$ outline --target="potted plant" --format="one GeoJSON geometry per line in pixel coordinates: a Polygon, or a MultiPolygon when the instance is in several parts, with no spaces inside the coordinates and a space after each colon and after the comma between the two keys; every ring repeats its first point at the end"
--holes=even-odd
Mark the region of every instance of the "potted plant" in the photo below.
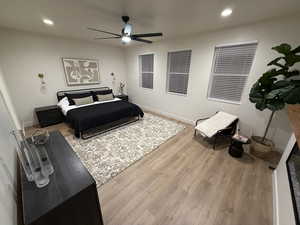
{"type": "Polygon", "coordinates": [[[271,48],[281,55],[270,62],[268,65],[273,67],[263,74],[252,87],[249,96],[250,101],[255,104],[255,106],[258,110],[262,111],[266,109],[270,110],[271,112],[263,137],[258,137],[256,136],[252,137],[251,152],[255,155],[263,157],[264,155],[272,150],[274,146],[272,142],[266,138],[269,128],[275,112],[284,108],[286,104],[296,104],[300,103],[300,71],[294,68],[295,64],[300,62],[300,46],[294,49],[288,44],[285,43],[271,48]]]}

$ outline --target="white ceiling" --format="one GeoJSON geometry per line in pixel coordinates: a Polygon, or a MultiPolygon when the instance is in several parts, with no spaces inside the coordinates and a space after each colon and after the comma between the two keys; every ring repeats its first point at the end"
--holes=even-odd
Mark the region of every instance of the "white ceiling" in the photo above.
{"type": "MultiPolygon", "coordinates": [[[[255,22],[270,18],[293,14],[300,11],[300,0],[0,0],[0,26],[41,33],[64,37],[68,37],[92,41],[94,37],[105,37],[105,35],[95,33],[86,29],[88,26],[119,33],[123,25],[120,17],[128,14],[131,18],[130,22],[134,27],[134,33],[157,32],[164,32],[164,38],[172,38],[205,31],[255,22]],[[227,18],[221,18],[220,13],[226,7],[233,7],[233,14],[227,18]],[[44,25],[42,21],[43,18],[48,18],[54,21],[55,25],[51,27],[44,25]]],[[[113,41],[102,40],[101,42],[111,44],[120,45],[120,40],[111,40],[113,41]]],[[[152,38],[153,41],[162,39],[160,38],[152,38]]]]}

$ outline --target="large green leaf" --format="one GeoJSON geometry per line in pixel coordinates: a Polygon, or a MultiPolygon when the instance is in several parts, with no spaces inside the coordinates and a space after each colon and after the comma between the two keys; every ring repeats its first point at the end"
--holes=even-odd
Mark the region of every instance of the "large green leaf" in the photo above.
{"type": "Polygon", "coordinates": [[[271,99],[282,98],[288,95],[289,93],[294,87],[293,85],[290,85],[288,86],[276,89],[273,90],[268,93],[265,98],[267,99],[271,99]]]}
{"type": "Polygon", "coordinates": [[[264,95],[257,91],[255,93],[254,91],[250,93],[249,96],[249,97],[254,98],[263,98],[264,96],[264,95]]]}
{"type": "Polygon", "coordinates": [[[286,66],[278,62],[282,59],[284,59],[284,57],[279,57],[273,60],[266,65],[270,66],[273,65],[278,66],[282,68],[286,68],[286,66]]]}
{"type": "Polygon", "coordinates": [[[276,111],[280,110],[284,108],[285,104],[283,101],[273,101],[275,102],[271,102],[267,104],[267,108],[272,111],[276,111]]]}
{"type": "Polygon", "coordinates": [[[249,95],[249,99],[252,103],[256,103],[261,101],[264,97],[265,96],[261,93],[260,88],[259,82],[256,82],[251,89],[249,95]]]}
{"type": "Polygon", "coordinates": [[[271,69],[267,71],[263,74],[263,77],[267,78],[277,76],[278,74],[277,70],[274,68],[272,69],[271,69]]]}
{"type": "Polygon", "coordinates": [[[283,74],[287,77],[285,78],[290,78],[291,77],[300,75],[300,71],[298,70],[294,70],[292,71],[288,71],[283,74]]]}
{"type": "Polygon", "coordinates": [[[293,50],[292,49],[292,53],[296,54],[299,53],[300,53],[300,46],[299,46],[293,50]]]}
{"type": "Polygon", "coordinates": [[[286,103],[291,104],[296,104],[300,103],[300,87],[296,87],[298,88],[294,88],[284,99],[286,103]]]}
{"type": "Polygon", "coordinates": [[[291,67],[296,63],[300,62],[300,55],[288,54],[287,54],[285,58],[286,62],[286,66],[291,67]]]}
{"type": "Polygon", "coordinates": [[[251,97],[249,98],[250,102],[254,103],[258,103],[262,101],[261,100],[264,98],[259,98],[251,97]]]}
{"type": "Polygon", "coordinates": [[[266,110],[266,104],[264,99],[260,99],[258,102],[257,101],[255,105],[258,110],[263,111],[265,108],[266,110]]]}
{"type": "Polygon", "coordinates": [[[291,85],[291,82],[286,80],[281,80],[276,82],[275,82],[272,87],[272,89],[276,89],[284,87],[291,85]]]}
{"type": "Polygon", "coordinates": [[[278,46],[273,47],[272,49],[278,52],[279,53],[286,55],[287,55],[289,54],[291,50],[291,46],[288,44],[284,43],[278,46]]]}
{"type": "Polygon", "coordinates": [[[261,86],[259,82],[258,81],[254,84],[253,84],[252,88],[250,90],[250,95],[258,93],[262,92],[261,91],[261,86]]]}
{"type": "Polygon", "coordinates": [[[274,77],[276,77],[280,75],[284,75],[288,73],[288,68],[285,68],[277,70],[278,69],[272,68],[274,69],[271,69],[265,72],[262,76],[263,78],[261,79],[268,79],[274,77]]]}
{"type": "Polygon", "coordinates": [[[295,86],[298,87],[300,87],[300,80],[290,80],[289,82],[295,86]]]}
{"type": "Polygon", "coordinates": [[[259,80],[260,88],[261,90],[265,90],[267,91],[273,84],[276,80],[276,78],[274,78],[265,73],[259,80]]]}

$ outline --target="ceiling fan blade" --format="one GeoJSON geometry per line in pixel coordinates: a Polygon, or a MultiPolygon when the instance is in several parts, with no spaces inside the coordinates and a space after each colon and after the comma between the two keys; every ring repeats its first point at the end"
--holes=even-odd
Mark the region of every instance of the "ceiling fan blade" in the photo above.
{"type": "Polygon", "coordinates": [[[107,39],[118,39],[122,37],[106,37],[104,38],[94,38],[94,40],[107,39]]]}
{"type": "Polygon", "coordinates": [[[104,33],[114,35],[120,37],[121,37],[121,35],[114,33],[110,32],[97,29],[88,27],[87,29],[93,31],[101,32],[104,33]]]}
{"type": "Polygon", "coordinates": [[[135,37],[132,37],[132,40],[146,43],[152,43],[152,41],[139,38],[135,37]]]}
{"type": "Polygon", "coordinates": [[[159,36],[163,36],[163,34],[161,33],[148,33],[144,34],[134,34],[130,36],[133,37],[138,37],[136,38],[143,37],[152,37],[159,36]]]}

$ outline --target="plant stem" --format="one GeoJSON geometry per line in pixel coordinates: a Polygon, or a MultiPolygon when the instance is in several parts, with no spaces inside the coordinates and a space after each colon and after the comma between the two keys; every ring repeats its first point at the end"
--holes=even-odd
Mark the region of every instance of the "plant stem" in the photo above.
{"type": "Polygon", "coordinates": [[[270,115],[268,123],[263,137],[262,142],[263,144],[265,140],[270,126],[272,120],[274,115],[275,111],[272,111],[271,115],[270,115]]]}

